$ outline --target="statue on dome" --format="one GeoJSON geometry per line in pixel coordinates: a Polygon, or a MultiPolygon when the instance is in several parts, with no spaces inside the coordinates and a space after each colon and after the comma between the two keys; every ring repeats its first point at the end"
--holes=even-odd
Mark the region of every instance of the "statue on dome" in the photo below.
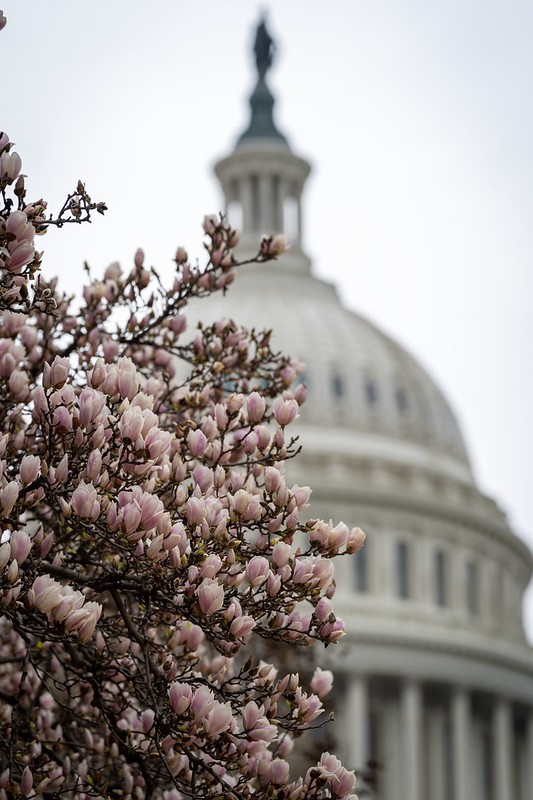
{"type": "Polygon", "coordinates": [[[259,78],[264,79],[268,70],[272,66],[273,53],[275,48],[273,40],[267,31],[265,18],[263,15],[258,26],[254,46],[254,51],[259,78]]]}

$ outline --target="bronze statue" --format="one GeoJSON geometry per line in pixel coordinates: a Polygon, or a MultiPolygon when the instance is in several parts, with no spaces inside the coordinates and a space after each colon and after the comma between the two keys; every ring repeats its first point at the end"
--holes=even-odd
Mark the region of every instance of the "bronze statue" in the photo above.
{"type": "Polygon", "coordinates": [[[272,63],[274,47],[274,43],[268,32],[266,27],[265,18],[263,17],[260,22],[257,29],[254,47],[254,51],[259,78],[264,79],[266,74],[272,63]]]}

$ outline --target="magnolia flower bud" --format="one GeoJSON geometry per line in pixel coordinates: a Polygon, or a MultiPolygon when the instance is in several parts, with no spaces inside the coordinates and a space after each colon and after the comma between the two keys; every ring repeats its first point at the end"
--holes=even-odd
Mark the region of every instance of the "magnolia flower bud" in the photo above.
{"type": "Polygon", "coordinates": [[[144,251],[140,248],[138,248],[135,254],[134,259],[135,266],[139,269],[143,268],[144,258],[144,251]]]}
{"type": "Polygon", "coordinates": [[[4,151],[0,157],[0,180],[5,179],[10,185],[18,176],[22,167],[22,162],[20,157],[17,152],[8,153],[4,151]]]}
{"type": "Polygon", "coordinates": [[[272,239],[269,248],[269,254],[275,257],[279,256],[286,251],[289,247],[287,239],[284,234],[279,234],[272,239]]]}
{"type": "Polygon", "coordinates": [[[29,766],[26,766],[22,773],[21,782],[20,786],[21,792],[25,797],[29,797],[32,792],[33,788],[33,776],[29,766]]]}
{"type": "Polygon", "coordinates": [[[186,250],[183,247],[179,246],[176,251],[175,260],[177,264],[182,264],[186,263],[188,259],[188,255],[186,250]]]}
{"type": "Polygon", "coordinates": [[[0,570],[4,570],[3,569],[9,560],[11,556],[11,547],[9,542],[4,542],[0,547],[0,570]]]}
{"type": "Polygon", "coordinates": [[[217,217],[214,215],[204,215],[203,226],[204,232],[209,235],[213,234],[215,232],[218,221],[217,217]]]}
{"type": "Polygon", "coordinates": [[[18,580],[19,574],[19,567],[15,558],[11,563],[7,571],[7,579],[9,583],[14,584],[18,580]]]}

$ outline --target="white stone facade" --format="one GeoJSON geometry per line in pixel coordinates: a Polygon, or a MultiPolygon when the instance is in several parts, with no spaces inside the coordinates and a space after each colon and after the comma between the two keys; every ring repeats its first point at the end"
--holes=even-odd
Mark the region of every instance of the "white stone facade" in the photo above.
{"type": "Polygon", "coordinates": [[[343,561],[338,568],[337,610],[347,623],[348,644],[333,657],[337,684],[338,750],[348,766],[362,769],[370,760],[377,763],[377,783],[368,786],[369,796],[378,800],[533,800],[533,649],[527,644],[522,625],[522,596],[532,573],[533,559],[527,547],[512,532],[500,508],[477,489],[457,421],[443,395],[423,368],[402,348],[365,319],[343,308],[333,286],[314,277],[302,246],[301,197],[310,166],[292,153],[284,138],[250,137],[241,138],[234,152],[215,166],[229,211],[238,215],[243,227],[242,255],[252,251],[264,231],[281,232],[288,223],[293,227],[294,247],[279,263],[244,270],[225,299],[213,299],[212,316],[230,316],[245,325],[275,329],[275,345],[305,361],[309,396],[299,424],[303,453],[289,468],[295,481],[313,486],[312,514],[361,526],[369,534],[364,553],[343,561]]]}

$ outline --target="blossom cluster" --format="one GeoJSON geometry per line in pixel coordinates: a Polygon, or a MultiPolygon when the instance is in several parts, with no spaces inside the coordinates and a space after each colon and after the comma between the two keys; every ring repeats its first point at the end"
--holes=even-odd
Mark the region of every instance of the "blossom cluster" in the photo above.
{"type": "MultiPolygon", "coordinates": [[[[358,551],[365,538],[360,529],[309,518],[310,488],[287,483],[283,464],[298,453],[297,438],[290,432],[307,392],[295,380],[301,368],[297,361],[272,351],[269,332],[244,329],[228,318],[188,332],[186,306],[190,300],[228,289],[241,265],[234,253],[239,234],[222,218],[210,216],[204,219],[206,264],[192,264],[184,248],[178,248],[168,289],[139,249],[128,272],[112,263],[99,278],[90,277],[77,307],[58,291],[56,280],[36,281],[42,258],[34,248],[34,237],[46,231],[45,203],[25,204],[20,160],[4,133],[0,139],[0,187],[5,204],[0,214],[0,512],[3,535],[0,544],[0,755],[0,800],[13,796],[62,798],[112,797],[165,800],[204,798],[353,799],[354,775],[327,752],[303,777],[292,779],[288,759],[296,737],[325,718],[322,700],[332,688],[332,673],[317,667],[307,688],[297,673],[283,674],[273,664],[254,656],[254,640],[304,645],[338,643],[345,627],[334,611],[334,556],[358,551]],[[6,202],[10,189],[21,202],[6,202]]],[[[287,247],[282,236],[262,241],[254,262],[273,259],[287,247]]],[[[76,220],[86,212],[71,196],[66,207],[76,220]]]]}

